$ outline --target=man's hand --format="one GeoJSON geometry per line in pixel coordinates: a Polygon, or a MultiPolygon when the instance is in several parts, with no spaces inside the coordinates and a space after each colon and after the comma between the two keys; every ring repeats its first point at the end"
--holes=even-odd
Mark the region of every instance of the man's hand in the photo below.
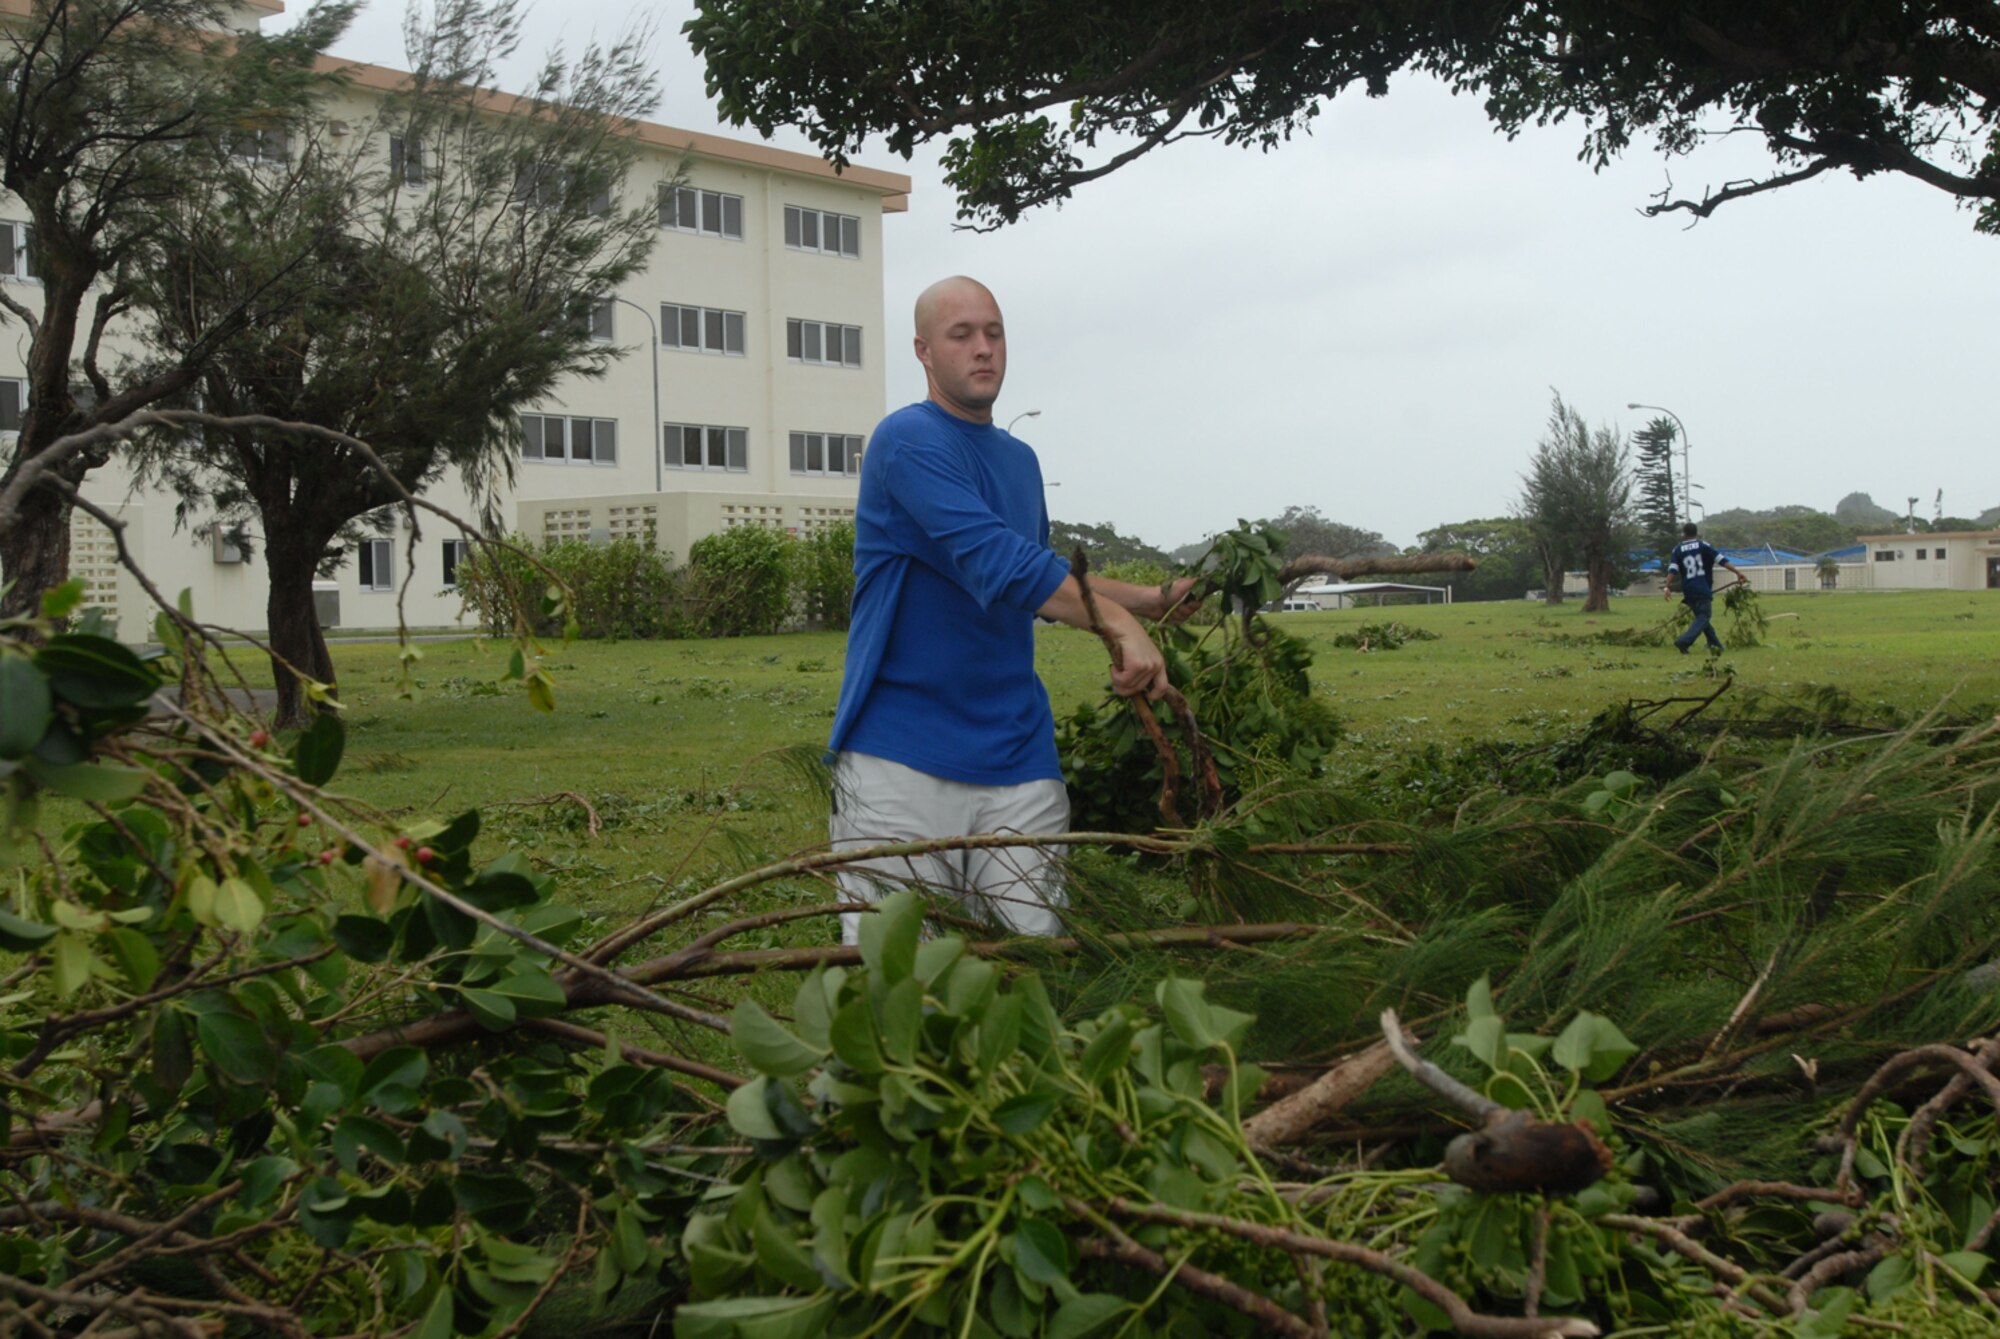
{"type": "Polygon", "coordinates": [[[1176,579],[1167,585],[1159,600],[1159,608],[1150,615],[1157,619],[1165,619],[1175,626],[1184,622],[1200,607],[1200,600],[1190,598],[1190,592],[1202,579],[1194,577],[1176,579]]]}
{"type": "Polygon", "coordinates": [[[1164,657],[1143,630],[1135,625],[1116,639],[1122,655],[1122,665],[1112,669],[1112,684],[1115,692],[1128,697],[1144,694],[1149,700],[1157,700],[1169,685],[1164,657]]]}

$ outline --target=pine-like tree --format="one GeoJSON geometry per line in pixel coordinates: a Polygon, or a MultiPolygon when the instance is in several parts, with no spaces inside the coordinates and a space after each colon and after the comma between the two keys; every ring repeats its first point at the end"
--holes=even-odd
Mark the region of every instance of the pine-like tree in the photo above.
{"type": "Polygon", "coordinates": [[[1635,517],[1640,533],[1640,548],[1650,553],[1663,556],[1673,548],[1679,533],[1679,508],[1673,473],[1672,455],[1677,443],[1677,427],[1670,418],[1657,417],[1632,435],[1636,458],[1633,465],[1634,491],[1636,495],[1635,517]]]}

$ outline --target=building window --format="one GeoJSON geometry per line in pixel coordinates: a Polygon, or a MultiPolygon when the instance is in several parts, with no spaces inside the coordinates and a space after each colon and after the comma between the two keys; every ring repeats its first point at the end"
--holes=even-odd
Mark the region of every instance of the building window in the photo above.
{"type": "Polygon", "coordinates": [[[1918,548],[1915,552],[1915,558],[1918,560],[1924,560],[1927,556],[1927,548],[1918,548]]]}
{"type": "Polygon", "coordinates": [[[591,340],[608,343],[615,341],[615,299],[604,298],[591,301],[587,314],[587,327],[591,340]]]}
{"type": "Polygon", "coordinates": [[[608,466],[617,464],[616,420],[552,415],[522,414],[520,418],[522,433],[522,458],[528,461],[608,466]]]}
{"type": "Polygon", "coordinates": [[[1786,567],[1784,571],[1784,590],[1794,592],[1797,588],[1797,580],[1798,574],[1796,568],[1786,567]]]}
{"type": "Polygon", "coordinates": [[[364,591],[389,591],[393,589],[393,550],[391,541],[387,539],[363,540],[358,547],[359,584],[364,591]]]}
{"type": "Polygon", "coordinates": [[[270,124],[266,125],[243,125],[230,132],[227,142],[229,153],[236,157],[254,162],[282,164],[288,160],[289,140],[288,130],[283,125],[270,124]]]}
{"type": "Polygon", "coordinates": [[[27,400],[27,381],[17,378],[0,378],[0,433],[20,433],[27,400]]]}
{"type": "Polygon", "coordinates": [[[743,239],[743,200],[741,196],[687,187],[663,187],[659,207],[659,226],[684,232],[699,233],[739,240],[743,239]]]}
{"type": "Polygon", "coordinates": [[[1873,555],[1874,562],[1887,562],[1894,561],[1897,555],[1895,550],[1876,550],[1873,555]]]}
{"type": "Polygon", "coordinates": [[[390,135],[389,140],[390,173],[393,181],[402,185],[419,188],[427,183],[428,177],[424,143],[419,136],[390,135]]]}
{"type": "Polygon", "coordinates": [[[841,476],[855,476],[859,473],[863,451],[862,438],[850,435],[794,432],[790,434],[790,471],[795,474],[841,476]]]}
{"type": "Polygon", "coordinates": [[[38,278],[29,226],[19,222],[0,222],[0,278],[31,280],[38,278]]]}
{"type": "Polygon", "coordinates": [[[796,206],[786,205],[784,213],[784,241],[788,248],[812,251],[858,259],[860,254],[860,218],[796,206]]]}
{"type": "Polygon", "coordinates": [[[861,328],[811,320],[789,319],[787,323],[787,354],[792,360],[813,364],[861,367],[861,328]]]}
{"type": "Polygon", "coordinates": [[[1946,556],[1946,549],[1943,547],[1938,547],[1932,550],[1933,560],[1943,560],[1946,556]]]}
{"type": "MultiPolygon", "coordinates": [[[[558,209],[570,205],[575,186],[575,172],[560,164],[524,164],[517,168],[513,200],[516,205],[541,209],[558,209]]],[[[609,185],[597,188],[590,196],[585,206],[586,212],[593,216],[604,216],[611,212],[609,185]]]]}
{"type": "Polygon", "coordinates": [[[463,539],[447,539],[442,541],[442,585],[451,590],[457,586],[456,574],[460,564],[470,561],[473,547],[471,541],[463,539]]]}
{"type": "Polygon", "coordinates": [[[742,357],[746,350],[746,318],[744,313],[664,303],[661,308],[661,339],[664,347],[742,357]]]}
{"type": "Polygon", "coordinates": [[[747,428],[669,423],[664,425],[664,465],[674,469],[747,472],[747,428]]]}

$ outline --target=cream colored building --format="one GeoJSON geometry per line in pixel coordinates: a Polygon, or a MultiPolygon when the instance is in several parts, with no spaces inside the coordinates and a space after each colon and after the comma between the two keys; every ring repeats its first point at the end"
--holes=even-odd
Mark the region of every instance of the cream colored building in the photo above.
{"type": "MultiPolygon", "coordinates": [[[[885,409],[884,216],[907,208],[908,176],[856,166],[838,174],[820,158],[646,122],[635,131],[644,150],[626,182],[626,192],[652,194],[680,178],[661,198],[660,231],[647,268],[599,311],[594,331],[623,354],[602,378],[577,381],[521,419],[527,444],[501,511],[511,526],[535,538],[653,534],[679,562],[696,538],[732,526],[755,524],[804,534],[853,514],[861,449],[885,409]]],[[[189,587],[201,619],[251,631],[265,626],[266,585],[261,564],[175,529],[173,496],[132,490],[115,462],[86,481],[86,494],[121,517],[139,562],[166,593],[189,587]]],[[[394,628],[396,595],[410,557],[406,519],[393,536],[352,552],[318,596],[324,622],[346,628],[394,628]]],[[[153,614],[141,589],[114,565],[108,530],[80,512],[73,523],[72,573],[92,583],[87,601],[117,614],[123,639],[144,639],[153,614]]],[[[448,575],[458,551],[453,531],[425,516],[405,613],[413,627],[466,625],[448,575]]],[[[361,134],[375,122],[370,103],[405,77],[397,71],[349,62],[327,62],[348,74],[349,92],[329,109],[335,134],[361,134]]],[[[27,338],[17,327],[12,341],[0,336],[0,417],[10,377],[18,415],[27,338]]],[[[467,515],[471,504],[454,478],[430,495],[441,505],[467,515]]],[[[283,8],[270,0],[250,0],[237,10],[244,28],[283,8]]],[[[23,214],[0,196],[0,224],[19,221],[23,214]]],[[[9,284],[29,284],[21,249],[9,284]]],[[[393,145],[357,145],[388,160],[393,145]]]]}
{"type": "Polygon", "coordinates": [[[1852,549],[1836,551],[1833,572],[1821,573],[1817,557],[1796,562],[1742,567],[1753,588],[1761,592],[1940,590],[2000,590],[2000,530],[1861,535],[1852,549]]]}

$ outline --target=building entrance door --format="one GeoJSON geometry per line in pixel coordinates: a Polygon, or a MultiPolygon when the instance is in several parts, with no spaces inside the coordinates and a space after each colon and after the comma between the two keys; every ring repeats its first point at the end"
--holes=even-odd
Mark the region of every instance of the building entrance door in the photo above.
{"type": "Polygon", "coordinates": [[[2000,556],[1987,559],[1987,580],[1989,588],[2000,589],[2000,556]]]}

